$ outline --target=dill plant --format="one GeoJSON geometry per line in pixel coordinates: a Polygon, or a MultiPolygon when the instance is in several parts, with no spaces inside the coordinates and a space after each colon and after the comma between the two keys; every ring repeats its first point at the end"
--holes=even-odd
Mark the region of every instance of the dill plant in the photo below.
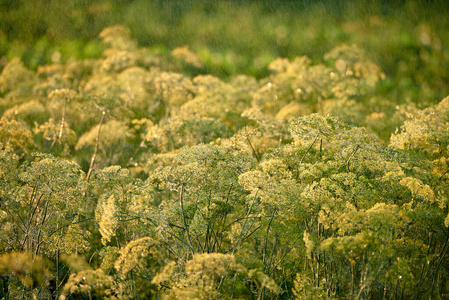
{"type": "Polygon", "coordinates": [[[387,80],[381,69],[357,46],[340,46],[328,52],[320,64],[305,56],[292,59],[277,58],[269,66],[270,74],[261,80],[242,74],[225,80],[209,74],[192,75],[192,68],[202,69],[199,58],[187,47],[175,49],[167,56],[151,56],[132,39],[129,30],[121,25],[103,29],[100,35],[106,49],[100,58],[43,67],[35,74],[16,59],[10,61],[0,74],[0,224],[1,296],[6,297],[43,298],[174,298],[345,299],[447,297],[448,170],[447,97],[435,105],[420,109],[415,105],[399,105],[383,97],[378,88],[387,80]],[[13,261],[25,262],[19,268],[13,261]]]}

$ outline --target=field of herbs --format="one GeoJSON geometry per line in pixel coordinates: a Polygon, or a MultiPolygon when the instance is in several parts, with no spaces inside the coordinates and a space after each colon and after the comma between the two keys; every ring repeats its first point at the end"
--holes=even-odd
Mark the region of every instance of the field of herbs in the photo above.
{"type": "Polygon", "coordinates": [[[45,2],[48,15],[35,14],[29,1],[1,1],[0,23],[0,299],[445,299],[449,297],[449,102],[449,36],[446,5],[437,1],[403,1],[392,8],[381,1],[370,1],[366,7],[338,4],[336,0],[313,5],[300,2],[227,1],[168,4],[162,1],[94,1],[88,6],[81,1],[45,2]],[[56,13],[69,12],[67,20],[56,19],[56,13]],[[141,14],[152,17],[142,23],[141,14]]]}

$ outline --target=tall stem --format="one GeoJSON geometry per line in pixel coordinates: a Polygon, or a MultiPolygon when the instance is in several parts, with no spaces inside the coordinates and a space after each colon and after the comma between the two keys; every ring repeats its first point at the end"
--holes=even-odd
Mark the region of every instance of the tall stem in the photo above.
{"type": "Polygon", "coordinates": [[[63,113],[61,121],[60,131],[58,137],[59,141],[62,137],[64,128],[65,121],[66,107],[67,100],[66,98],[64,102],[63,113]]]}
{"type": "Polygon", "coordinates": [[[346,164],[347,171],[350,172],[350,161],[351,159],[356,153],[360,147],[360,145],[357,145],[353,152],[352,153],[349,157],[346,164]]]}
{"type": "Polygon", "coordinates": [[[247,139],[247,140],[250,146],[255,157],[258,163],[259,161],[260,163],[260,160],[250,140],[248,136],[247,139]]]}
{"type": "MultiPolygon", "coordinates": [[[[238,238],[235,245],[234,246],[232,252],[232,254],[233,256],[235,252],[242,239],[242,238],[245,228],[247,222],[250,214],[251,214],[252,208],[257,198],[257,193],[258,195],[259,189],[254,196],[252,203],[249,208],[248,211],[247,216],[246,214],[245,220],[238,238]]],[[[218,286],[218,290],[220,291],[223,284],[225,280],[228,276],[228,272],[230,265],[230,263],[229,263],[226,268],[225,275],[223,275],[218,286]]]]}
{"type": "Polygon", "coordinates": [[[89,169],[87,174],[86,181],[89,181],[90,176],[93,169],[93,168],[98,150],[99,142],[100,137],[101,129],[103,122],[105,114],[105,112],[103,109],[102,114],[100,121],[97,135],[96,140],[94,152],[91,160],[89,169]]]}
{"type": "Polygon", "coordinates": [[[268,236],[271,225],[276,213],[276,210],[274,210],[268,225],[266,230],[266,234],[264,246],[263,253],[263,259],[264,271],[268,270],[267,269],[266,262],[266,256],[268,240],[268,236]]]}
{"type": "MultiPolygon", "coordinates": [[[[301,158],[299,163],[298,166],[303,163],[303,161],[317,140],[320,135],[321,135],[321,131],[319,131],[312,142],[309,146],[306,151],[301,158]]],[[[299,176],[299,169],[296,176],[296,180],[298,180],[299,176]]],[[[320,152],[321,154],[321,150],[322,144],[321,142],[320,148],[320,152]]],[[[322,140],[321,141],[322,143],[322,140]]]]}
{"type": "Polygon", "coordinates": [[[189,229],[188,225],[186,221],[184,208],[183,205],[183,199],[184,189],[184,185],[181,185],[180,194],[180,203],[182,212],[183,220],[187,235],[189,243],[189,248],[191,249],[192,255],[192,257],[195,253],[192,244],[189,229]]]}
{"type": "Polygon", "coordinates": [[[443,180],[442,179],[449,171],[449,169],[445,171],[439,178],[439,180],[443,180]]]}
{"type": "Polygon", "coordinates": [[[246,215],[244,223],[243,223],[241,231],[235,245],[234,246],[232,253],[233,256],[237,248],[241,241],[244,230],[250,214],[251,214],[252,208],[254,204],[256,199],[257,199],[257,195],[259,191],[258,189],[256,193],[254,196],[252,203],[249,208],[248,211],[247,215],[246,215]]]}

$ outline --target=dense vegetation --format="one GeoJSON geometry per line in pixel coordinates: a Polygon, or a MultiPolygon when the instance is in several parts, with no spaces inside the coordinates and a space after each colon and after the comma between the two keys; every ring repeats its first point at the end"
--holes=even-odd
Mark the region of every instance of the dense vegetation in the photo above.
{"type": "Polygon", "coordinates": [[[449,2],[445,0],[402,0],[394,1],[374,0],[361,2],[356,0],[339,1],[335,0],[308,1],[302,0],[218,0],[214,1],[114,0],[0,0],[0,56],[9,59],[19,56],[28,68],[35,70],[42,64],[66,62],[73,57],[80,59],[101,57],[103,48],[96,38],[103,28],[121,23],[132,30],[132,35],[139,45],[161,54],[168,54],[172,49],[187,45],[203,59],[202,69],[195,71],[224,78],[237,74],[247,74],[260,78],[268,76],[268,64],[277,57],[286,57],[292,59],[299,55],[307,55],[315,63],[321,63],[323,55],[339,44],[356,45],[365,50],[369,58],[389,76],[382,84],[382,90],[390,100],[402,102],[407,100],[422,105],[434,104],[449,94],[449,69],[441,66],[449,65],[449,18],[449,2]]]}
{"type": "MultiPolygon", "coordinates": [[[[166,44],[172,51],[140,46],[127,27],[116,24],[100,31],[98,40],[83,45],[93,53],[73,53],[73,58],[54,58],[66,52],[44,43],[45,51],[39,54],[36,47],[20,58],[11,55],[13,47],[5,37],[6,60],[0,74],[0,295],[6,299],[100,299],[440,299],[449,298],[449,99],[440,95],[449,92],[444,85],[449,71],[440,65],[449,59],[449,52],[437,28],[426,22],[415,26],[417,38],[401,39],[397,48],[410,47],[414,50],[393,54],[410,63],[403,65],[396,60],[389,61],[404,67],[394,72],[385,69],[390,58],[378,62],[362,41],[356,45],[336,44],[331,47],[321,46],[314,55],[301,56],[268,53],[259,61],[257,37],[240,47],[254,46],[254,50],[243,49],[248,58],[227,61],[222,74],[223,61],[208,61],[214,48],[166,44]],[[418,62],[411,53],[419,50],[418,62]],[[251,55],[255,65],[247,65],[251,55]]],[[[271,16],[270,5],[250,2],[236,11],[271,16]]],[[[396,10],[387,12],[372,11],[371,23],[382,28],[396,10]]],[[[186,23],[190,12],[208,19],[200,4],[177,12],[186,23]]],[[[283,46],[278,40],[274,51],[296,46],[291,38],[283,46]]],[[[98,10],[116,2],[98,1],[98,10]]],[[[26,1],[17,8],[8,5],[9,12],[26,8],[26,1]]],[[[399,22],[387,25],[392,30],[405,25],[399,22]]],[[[144,6],[141,1],[133,1],[128,8],[144,6]]],[[[320,9],[316,6],[304,8],[295,1],[296,9],[320,9]]],[[[399,8],[411,10],[409,3],[399,8]]],[[[440,14],[433,5],[428,9],[440,14]]]]}

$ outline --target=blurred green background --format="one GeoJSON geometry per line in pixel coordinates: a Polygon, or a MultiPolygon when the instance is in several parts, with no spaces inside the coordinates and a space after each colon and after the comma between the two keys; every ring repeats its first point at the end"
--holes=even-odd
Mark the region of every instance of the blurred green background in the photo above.
{"type": "Polygon", "coordinates": [[[305,1],[248,1],[159,1],[137,0],[0,0],[0,71],[9,59],[18,56],[23,60],[28,68],[36,69],[39,65],[64,62],[72,58],[81,59],[100,56],[103,50],[97,35],[106,26],[121,24],[129,27],[139,45],[161,54],[167,53],[179,46],[187,45],[205,61],[204,71],[225,79],[234,74],[240,73],[252,75],[258,78],[266,76],[268,63],[277,57],[309,56],[315,63],[319,63],[324,54],[340,44],[355,44],[366,52],[367,56],[382,68],[388,77],[380,87],[389,97],[397,98],[399,102],[410,101],[422,106],[437,102],[449,94],[449,17],[449,1],[442,0],[354,1],[305,1]]]}

